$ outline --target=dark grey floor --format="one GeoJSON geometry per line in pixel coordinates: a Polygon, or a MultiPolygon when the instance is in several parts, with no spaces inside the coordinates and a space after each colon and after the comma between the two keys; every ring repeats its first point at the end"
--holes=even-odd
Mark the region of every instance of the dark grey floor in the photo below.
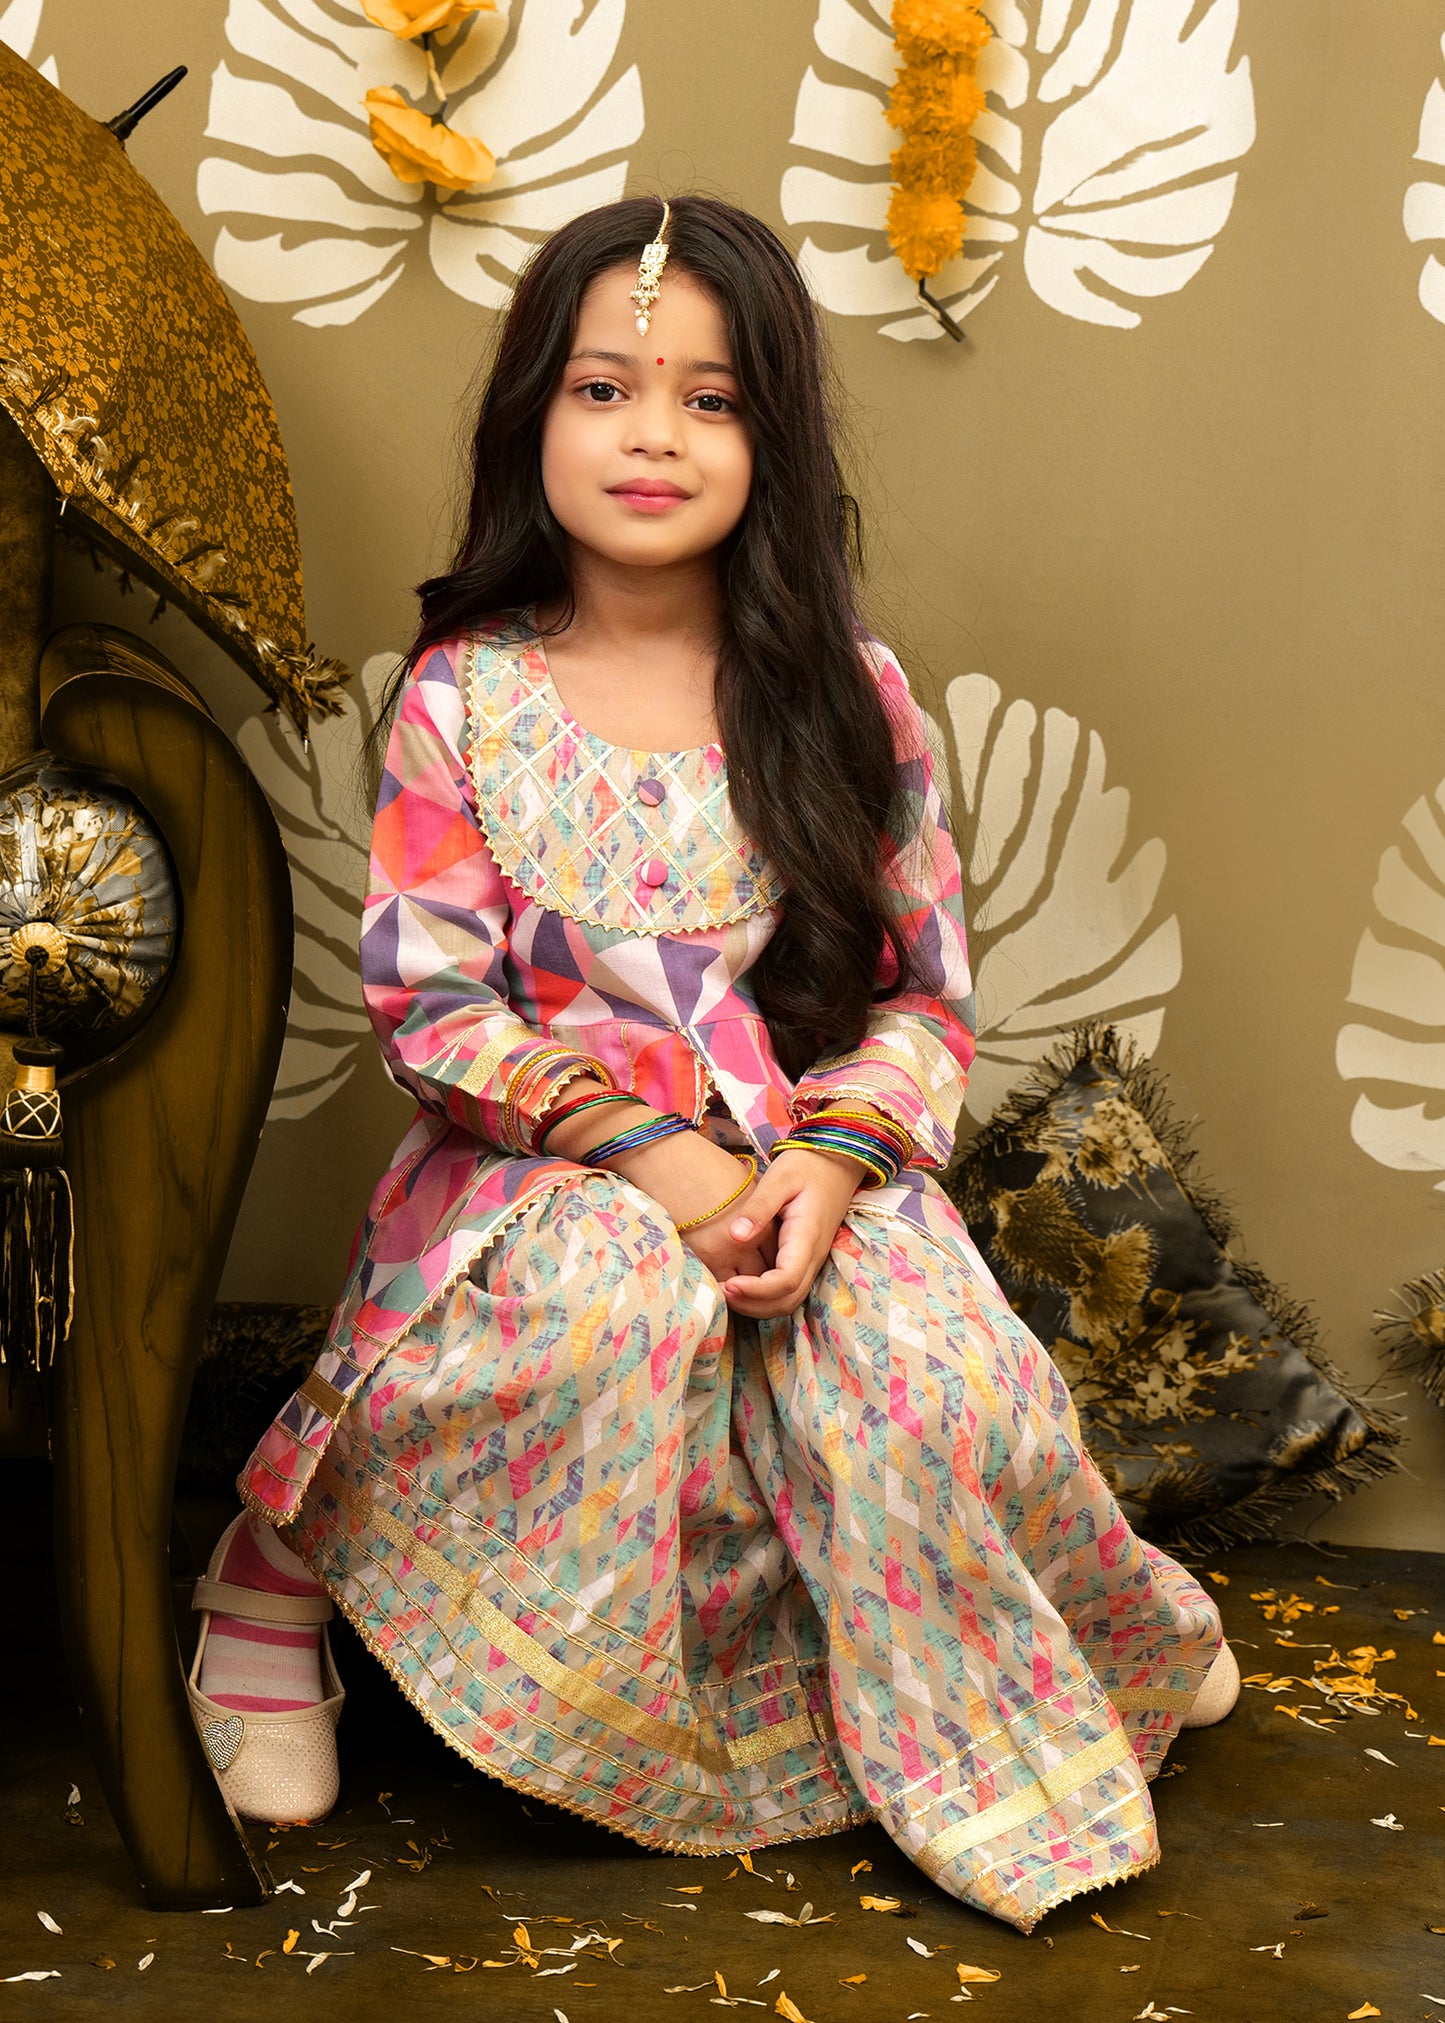
{"type": "Polygon", "coordinates": [[[5,1494],[32,1636],[5,1665],[5,1764],[0,1776],[0,2018],[78,2019],[112,2013],[199,2023],[275,2017],[480,2017],[574,2023],[687,2023],[713,2007],[773,2018],[782,1992],[809,2023],[891,2023],[961,2014],[958,1962],[998,1972],[998,1982],[972,1985],[973,2014],[996,2023],[1115,2023],[1188,2015],[1203,2023],[1323,2023],[1377,2010],[1387,2023],[1445,2023],[1445,1932],[1445,1841],[1445,1734],[1445,1556],[1302,1546],[1239,1549],[1206,1562],[1230,1581],[1216,1590],[1245,1672],[1308,1673],[1317,1650],[1283,1651],[1253,1592],[1270,1587],[1314,1602],[1284,1633],[1295,1643],[1395,1651],[1376,1675],[1420,1714],[1413,1722],[1396,1703],[1325,1733],[1281,1714],[1276,1698],[1252,1689],[1223,1727],[1184,1736],[1155,1792],[1165,1859],[1150,1875],[1063,1906],[1028,1940],[939,1893],[873,1829],[779,1849],[750,1876],[732,1860],[658,1857],[485,1781],[431,1736],[351,1638],[336,1640],[350,1695],[342,1732],[344,1797],[328,1825],[277,1835],[271,1862],[299,1887],[260,1908],[214,1916],[145,1910],[91,1773],[67,1695],[47,1595],[41,1470],[10,1463],[5,1494]],[[750,1921],[746,1912],[811,1904],[818,1922],[787,1928],[750,1921]],[[325,1936],[351,1881],[368,1868],[355,1923],[325,1936]],[[902,1898],[907,1918],[862,1910],[862,1893],[902,1898]],[[48,1969],[60,1978],[11,1984],[5,1977],[48,1969]],[[564,1949],[588,1931],[602,1935],[573,1955],[564,1949]],[[522,1923],[536,1968],[512,1937],[522,1923]]]}

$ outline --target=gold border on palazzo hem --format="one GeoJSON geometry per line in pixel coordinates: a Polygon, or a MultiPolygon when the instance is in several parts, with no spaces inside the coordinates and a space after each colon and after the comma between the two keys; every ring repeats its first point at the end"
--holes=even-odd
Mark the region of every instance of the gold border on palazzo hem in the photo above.
{"type": "Polygon", "coordinates": [[[333,1464],[324,1460],[317,1470],[317,1485],[351,1510],[410,1560],[420,1574],[471,1620],[486,1639],[561,1704],[646,1748],[690,1763],[714,1775],[724,1776],[736,1769],[751,1768],[793,1748],[828,1742],[832,1724],[803,1711],[739,1739],[726,1736],[709,1716],[693,1728],[648,1714],[557,1658],[479,1591],[479,1575],[464,1573],[442,1553],[423,1542],[409,1526],[343,1478],[333,1464]]]}
{"type": "Polygon", "coordinates": [[[1025,1823],[1075,1794],[1080,1788],[1127,1758],[1133,1760],[1133,1748],[1125,1732],[1116,1728],[1021,1789],[984,1808],[972,1818],[956,1822],[928,1839],[911,1858],[932,1879],[956,1857],[1025,1823]]]}

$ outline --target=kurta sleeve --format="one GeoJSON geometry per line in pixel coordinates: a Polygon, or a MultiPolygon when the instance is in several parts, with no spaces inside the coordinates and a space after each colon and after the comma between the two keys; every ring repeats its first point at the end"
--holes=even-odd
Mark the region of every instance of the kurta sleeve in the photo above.
{"type": "MultiPolygon", "coordinates": [[[[912,990],[882,1002],[869,1019],[862,1043],[848,1054],[823,1059],[799,1081],[791,1110],[798,1121],[841,1099],[863,1100],[906,1127],[913,1140],[912,1164],[939,1169],[949,1163],[974,1043],[968,1020],[971,998],[959,860],[951,838],[924,721],[895,658],[875,645],[868,651],[894,731],[900,790],[899,832],[890,851],[883,879],[913,953],[916,975],[912,990]]],[[[876,988],[886,991],[891,981],[887,950],[876,988]]]]}
{"type": "Polygon", "coordinates": [[[505,884],[478,822],[474,786],[469,774],[466,708],[453,665],[463,649],[440,646],[427,654],[409,678],[391,731],[374,828],[359,950],[364,999],[392,1078],[425,1106],[503,1150],[530,1153],[533,1133],[563,1085],[585,1072],[610,1085],[611,1077],[589,1058],[546,1040],[509,1007],[505,967],[510,910],[505,884]]]}

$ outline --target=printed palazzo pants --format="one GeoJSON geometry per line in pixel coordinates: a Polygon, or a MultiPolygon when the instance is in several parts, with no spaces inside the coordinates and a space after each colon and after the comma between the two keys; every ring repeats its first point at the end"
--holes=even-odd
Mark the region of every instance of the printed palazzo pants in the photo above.
{"type": "Polygon", "coordinates": [[[1149,1868],[1160,1855],[1148,1786],[1221,1640],[1214,1604],[1179,1566],[1133,1534],[1084,1449],[1069,1392],[1048,1356],[1001,1299],[950,1204],[929,1182],[918,1223],[855,1204],[805,1305],[784,1321],[732,1317],[712,1279],[645,1194],[602,1172],[533,1201],[378,1366],[343,1418],[289,1537],[428,1723],[481,1770],[659,1849],[701,1853],[762,1847],[875,1819],[942,1888],[1025,1931],[1064,1898],[1149,1868]]]}

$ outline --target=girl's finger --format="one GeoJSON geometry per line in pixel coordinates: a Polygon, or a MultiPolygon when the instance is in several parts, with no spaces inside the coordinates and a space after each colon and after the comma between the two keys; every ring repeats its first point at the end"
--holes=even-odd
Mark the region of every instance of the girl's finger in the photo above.
{"type": "Polygon", "coordinates": [[[796,1190],[796,1182],[769,1172],[762,1177],[747,1199],[744,1210],[729,1224],[729,1233],[735,1241],[745,1241],[773,1221],[796,1190]]]}

